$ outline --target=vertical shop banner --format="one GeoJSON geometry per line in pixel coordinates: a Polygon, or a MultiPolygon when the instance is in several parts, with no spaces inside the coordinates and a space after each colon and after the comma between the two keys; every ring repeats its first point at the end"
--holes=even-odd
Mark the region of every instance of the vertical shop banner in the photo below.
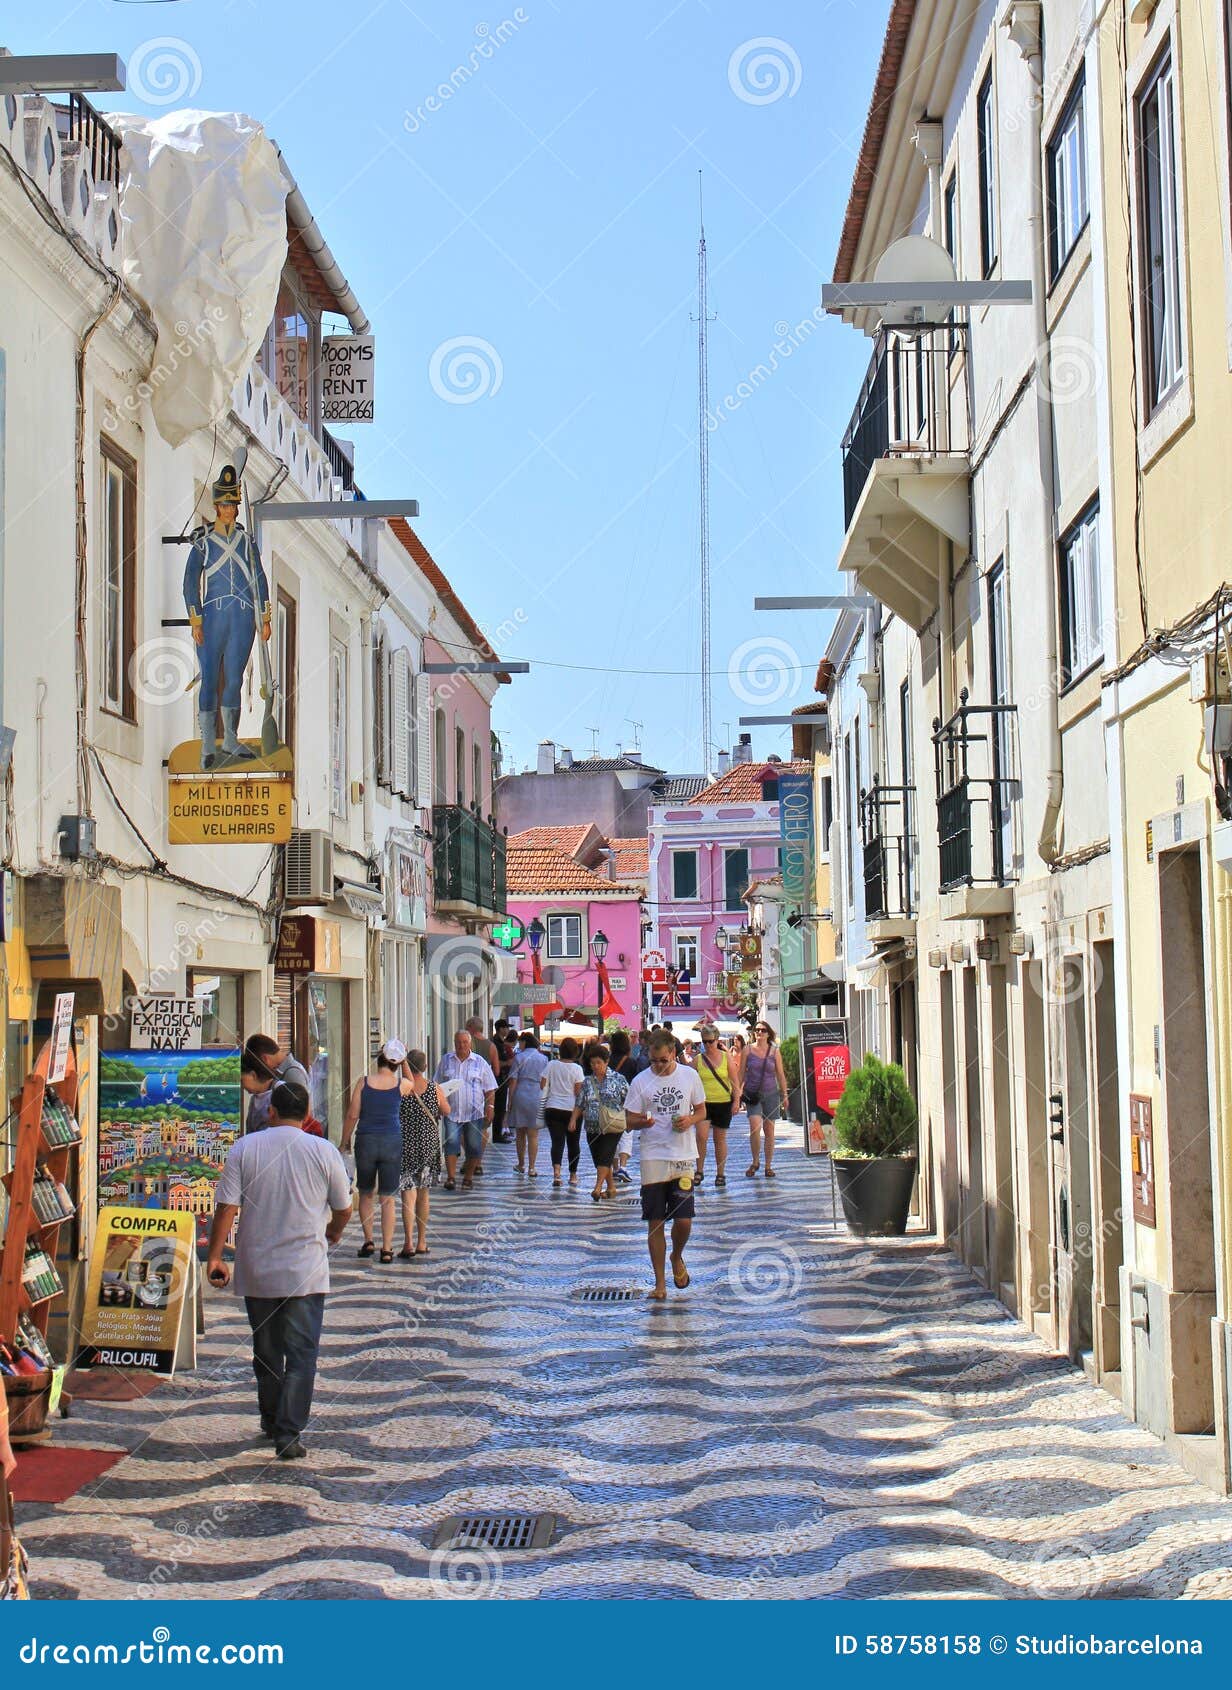
{"type": "Polygon", "coordinates": [[[813,846],[813,783],[810,775],[784,774],[779,777],[780,826],[782,845],[782,873],[785,901],[794,904],[802,910],[810,910],[812,905],[813,846]]]}
{"type": "Polygon", "coordinates": [[[104,1207],[100,1212],[90,1263],[88,1287],[82,1319],[81,1352],[76,1365],[85,1368],[99,1366],[168,1376],[173,1372],[185,1310],[192,1310],[192,1277],[196,1270],[193,1216],[189,1213],[124,1207],[104,1207]]]}
{"type": "Polygon", "coordinates": [[[54,1084],[65,1079],[72,1035],[75,993],[58,993],[55,1000],[48,1071],[48,1082],[54,1084]]]}
{"type": "Polygon", "coordinates": [[[833,1117],[851,1069],[851,1054],[846,1020],[805,1020],[800,1023],[798,1034],[800,1070],[805,1089],[806,1121],[806,1148],[809,1154],[822,1154],[825,1149],[824,1139],[811,1126],[814,1119],[827,1119],[833,1117]]]}
{"type": "Polygon", "coordinates": [[[169,1211],[191,1217],[199,1247],[206,1246],[216,1187],[227,1154],[240,1131],[242,1093],[239,1085],[240,1050],[171,1052],[135,1050],[101,1052],[99,1066],[98,1188],[100,1204],[169,1211]]]}

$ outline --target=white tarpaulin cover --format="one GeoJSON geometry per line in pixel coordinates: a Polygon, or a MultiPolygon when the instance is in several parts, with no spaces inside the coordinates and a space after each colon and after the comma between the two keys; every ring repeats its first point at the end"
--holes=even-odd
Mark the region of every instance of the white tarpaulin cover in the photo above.
{"type": "Polygon", "coordinates": [[[288,190],[276,148],[258,123],[244,115],[184,110],[151,120],[127,116],[108,116],[123,140],[121,201],[125,279],[150,306],[158,331],[158,349],[150,380],[152,409],[159,431],[172,447],[219,420],[226,413],[234,388],[250,364],[272,320],[287,249],[285,201],[288,190]]]}

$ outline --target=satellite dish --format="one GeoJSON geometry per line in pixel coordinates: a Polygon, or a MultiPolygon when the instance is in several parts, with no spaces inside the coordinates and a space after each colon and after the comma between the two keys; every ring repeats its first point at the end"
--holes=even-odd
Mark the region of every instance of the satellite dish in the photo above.
{"type": "MultiPolygon", "coordinates": [[[[925,236],[906,236],[892,243],[881,256],[874,273],[874,280],[879,285],[893,284],[942,286],[956,281],[956,271],[952,257],[939,242],[925,236]]],[[[931,320],[929,314],[932,308],[917,304],[887,304],[882,309],[882,327],[909,333],[917,331],[931,320]]]]}

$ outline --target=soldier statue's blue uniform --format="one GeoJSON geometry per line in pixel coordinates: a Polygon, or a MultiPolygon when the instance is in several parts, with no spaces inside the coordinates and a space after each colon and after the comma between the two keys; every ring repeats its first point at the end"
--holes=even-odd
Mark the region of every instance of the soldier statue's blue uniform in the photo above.
{"type": "Polygon", "coordinates": [[[211,488],[217,521],[196,529],[185,572],[183,591],[194,639],[199,649],[200,678],[199,717],[202,769],[209,769],[221,760],[243,760],[255,756],[238,738],[242,683],[257,632],[264,641],[270,638],[272,613],[267,581],[255,541],[237,521],[240,487],[235,467],[226,465],[211,488]],[[220,759],[216,736],[216,717],[220,707],[224,732],[220,759]]]}

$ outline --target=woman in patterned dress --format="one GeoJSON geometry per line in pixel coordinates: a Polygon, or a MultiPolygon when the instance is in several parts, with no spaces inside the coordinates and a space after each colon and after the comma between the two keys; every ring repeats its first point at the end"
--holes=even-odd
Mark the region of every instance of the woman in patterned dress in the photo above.
{"type": "Polygon", "coordinates": [[[438,1086],[427,1080],[428,1058],[423,1051],[411,1050],[406,1059],[411,1075],[411,1088],[402,1098],[400,1109],[403,1151],[401,1180],[400,1184],[405,1241],[399,1257],[404,1260],[431,1253],[427,1244],[431,1187],[440,1182],[443,1170],[441,1119],[450,1113],[449,1102],[438,1086]],[[416,1225],[418,1229],[418,1245],[415,1241],[416,1225]]]}

